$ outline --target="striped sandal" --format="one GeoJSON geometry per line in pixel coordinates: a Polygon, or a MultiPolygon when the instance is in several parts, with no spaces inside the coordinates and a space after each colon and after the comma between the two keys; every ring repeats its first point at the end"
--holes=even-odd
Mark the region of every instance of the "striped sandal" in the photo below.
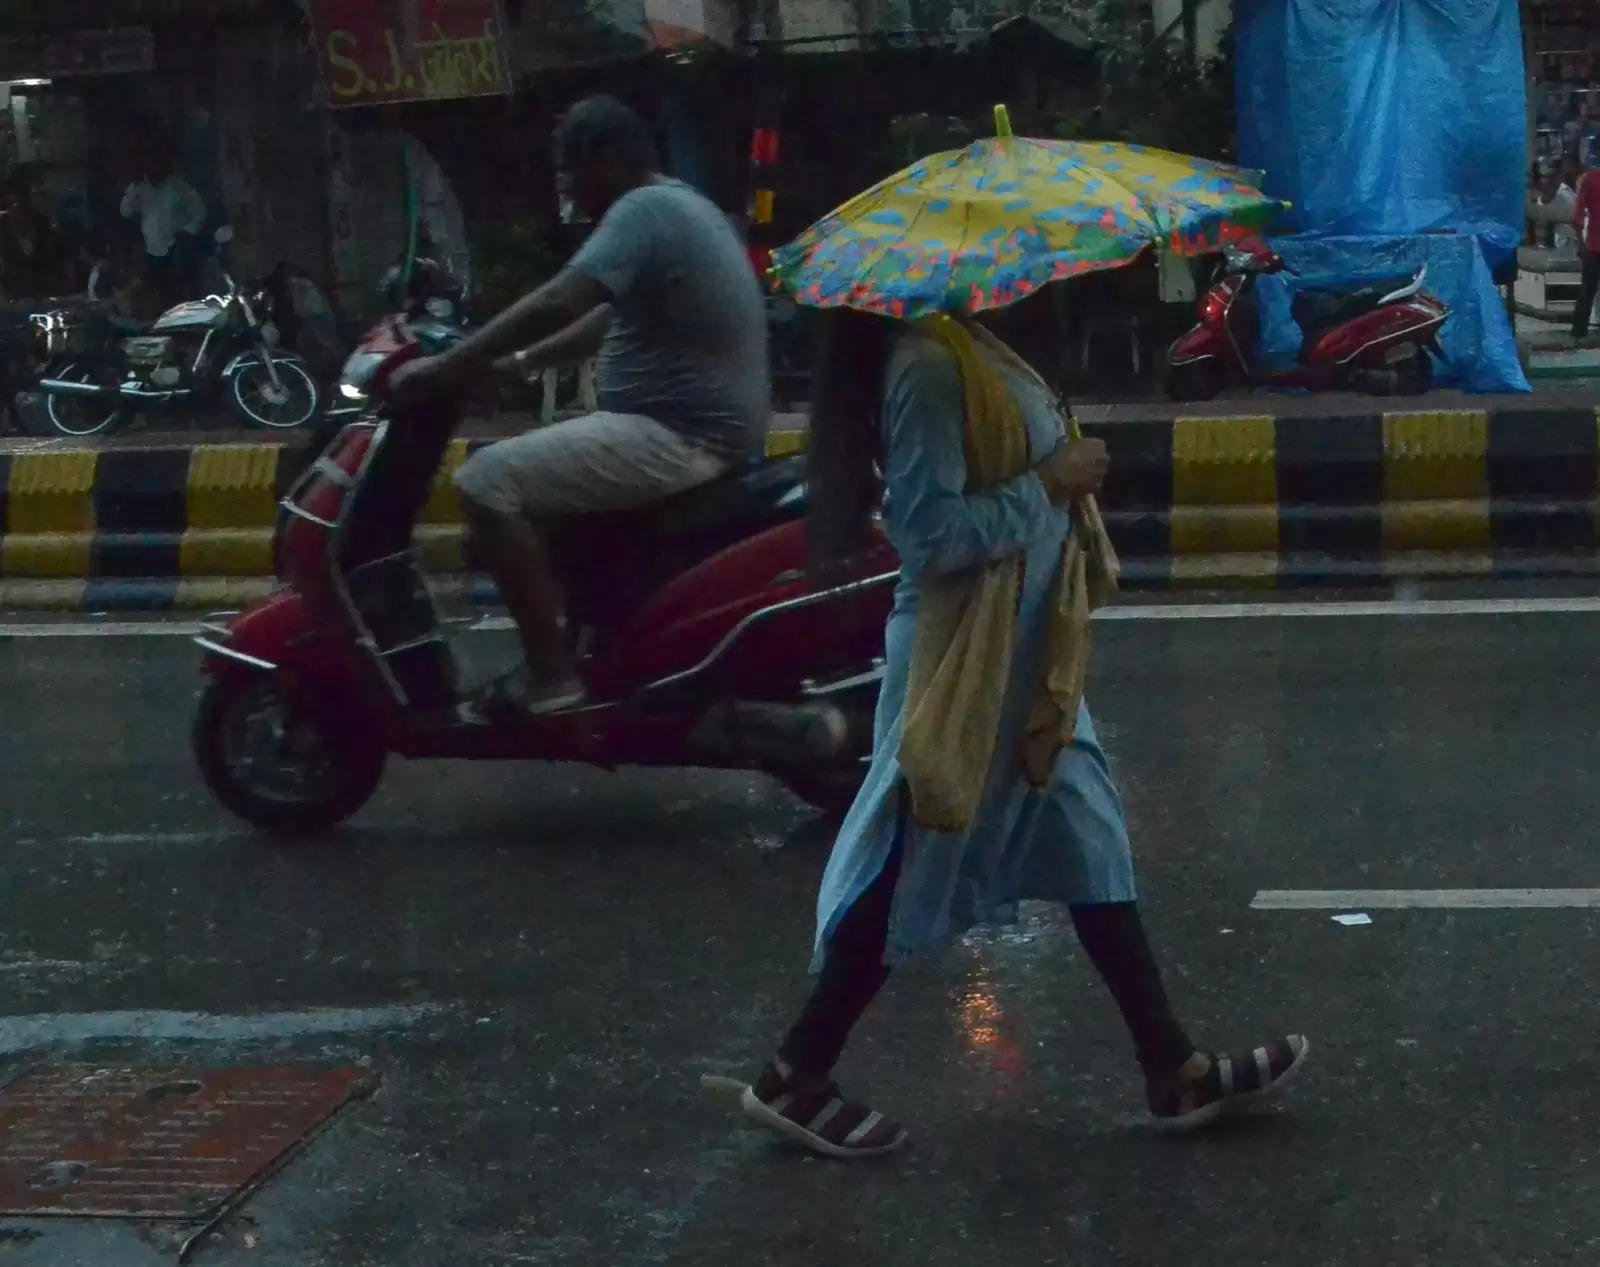
{"type": "Polygon", "coordinates": [[[1280,1092],[1302,1067],[1311,1047],[1307,1038],[1299,1034],[1283,1037],[1247,1053],[1230,1055],[1209,1054],[1209,1066],[1204,1073],[1192,1078],[1172,1075],[1147,1078],[1147,1096],[1152,1123],[1160,1130],[1175,1132],[1193,1131],[1210,1124],[1225,1112],[1248,1105],[1280,1092]]]}
{"type": "Polygon", "coordinates": [[[909,1137],[904,1128],[875,1111],[846,1099],[835,1083],[829,1082],[813,1090],[801,1090],[794,1084],[792,1071],[775,1063],[767,1065],[755,1084],[744,1089],[741,1102],[748,1117],[823,1156],[838,1159],[868,1158],[887,1154],[904,1146],[909,1137]]]}

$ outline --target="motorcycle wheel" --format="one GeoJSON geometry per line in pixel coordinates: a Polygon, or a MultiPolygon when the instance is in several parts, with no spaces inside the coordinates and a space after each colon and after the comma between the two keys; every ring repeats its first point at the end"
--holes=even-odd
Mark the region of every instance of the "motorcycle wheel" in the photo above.
{"type": "Polygon", "coordinates": [[[235,407],[251,425],[270,430],[290,430],[304,425],[316,415],[319,403],[319,390],[308,370],[298,360],[274,358],[274,363],[281,382],[281,394],[273,388],[265,360],[255,359],[242,363],[232,377],[230,387],[235,407]]]}
{"type": "MultiPolygon", "coordinates": [[[[84,437],[106,433],[118,424],[124,413],[121,405],[83,397],[47,395],[45,402],[46,415],[55,432],[72,437],[84,437]]],[[[92,364],[73,362],[65,365],[49,376],[72,382],[99,383],[104,377],[92,364]]]]}
{"type": "Polygon", "coordinates": [[[202,693],[192,735],[193,749],[203,780],[226,809],[257,828],[276,835],[306,835],[334,827],[366,804],[381,780],[387,753],[375,737],[353,741],[349,735],[336,738],[314,718],[295,714],[273,675],[263,674],[209,681],[202,693]]]}
{"type": "Polygon", "coordinates": [[[1210,400],[1216,397],[1224,387],[1223,370],[1213,361],[1202,361],[1171,367],[1167,370],[1164,382],[1164,390],[1169,399],[1181,402],[1190,402],[1210,400]]]}
{"type": "Polygon", "coordinates": [[[5,388],[7,395],[5,401],[4,429],[15,435],[30,435],[27,417],[20,399],[22,392],[16,388],[16,384],[7,384],[5,388]]]}

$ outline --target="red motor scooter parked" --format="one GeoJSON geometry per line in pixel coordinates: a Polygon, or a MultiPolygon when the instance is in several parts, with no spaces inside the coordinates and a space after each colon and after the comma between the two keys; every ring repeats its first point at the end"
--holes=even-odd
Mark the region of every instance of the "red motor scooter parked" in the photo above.
{"type": "Polygon", "coordinates": [[[1350,292],[1308,290],[1294,297],[1291,312],[1304,334],[1298,367],[1279,373],[1261,373],[1253,367],[1260,336],[1260,315],[1256,277],[1287,270],[1283,258],[1263,244],[1226,248],[1218,278],[1200,299],[1198,323],[1170,347],[1165,385],[1168,397],[1180,401],[1210,400],[1230,384],[1318,390],[1356,390],[1379,394],[1420,394],[1429,390],[1433,377],[1432,355],[1442,356],[1436,334],[1451,313],[1447,306],[1424,291],[1426,267],[1410,278],[1391,279],[1350,292]]]}
{"type": "MultiPolygon", "coordinates": [[[[455,661],[415,561],[411,540],[461,416],[457,404],[435,401],[395,410],[381,404],[343,428],[282,501],[276,550],[281,591],[225,622],[209,621],[200,637],[207,680],[194,730],[195,754],[208,785],[228,809],[265,830],[302,833],[329,827],[363,806],[379,782],[387,756],[575,761],[599,765],[677,765],[765,770],[823,808],[838,809],[852,797],[864,772],[882,667],[882,637],[899,563],[882,537],[851,573],[818,588],[805,571],[803,458],[767,462],[640,513],[581,517],[560,525],[551,548],[568,594],[568,623],[591,699],[575,709],[541,716],[483,716],[463,702],[455,661]]],[[[411,357],[440,350],[460,335],[456,329],[427,319],[393,318],[370,334],[347,364],[342,391],[380,401],[389,372],[411,357]]]]}

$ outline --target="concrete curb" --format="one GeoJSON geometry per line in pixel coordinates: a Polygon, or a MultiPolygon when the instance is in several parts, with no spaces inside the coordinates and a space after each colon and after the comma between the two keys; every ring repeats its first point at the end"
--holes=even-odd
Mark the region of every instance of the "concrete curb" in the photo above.
{"type": "MultiPolygon", "coordinates": [[[[1600,532],[1600,417],[1592,406],[1527,404],[1490,409],[1312,415],[1187,416],[1086,421],[1085,431],[1106,439],[1115,460],[1103,501],[1130,587],[1367,585],[1431,577],[1592,575],[1600,532]]],[[[30,452],[0,455],[4,534],[0,541],[0,605],[17,608],[103,611],[226,608],[269,587],[276,504],[305,455],[281,445],[214,444],[130,449],[30,452]]],[[[447,577],[461,570],[459,507],[449,475],[484,439],[455,441],[418,535],[425,569],[447,577]]],[[[774,457],[802,451],[805,433],[785,430],[773,436],[774,457]]]]}

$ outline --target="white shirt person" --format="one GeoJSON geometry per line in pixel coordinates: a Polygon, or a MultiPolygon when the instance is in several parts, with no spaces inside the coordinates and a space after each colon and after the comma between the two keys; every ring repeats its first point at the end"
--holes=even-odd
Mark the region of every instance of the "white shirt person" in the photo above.
{"type": "Polygon", "coordinates": [[[147,256],[165,260],[171,253],[180,233],[197,235],[203,226],[207,213],[205,203],[193,187],[175,173],[153,180],[147,177],[129,185],[120,204],[122,218],[139,220],[147,256]]]}

